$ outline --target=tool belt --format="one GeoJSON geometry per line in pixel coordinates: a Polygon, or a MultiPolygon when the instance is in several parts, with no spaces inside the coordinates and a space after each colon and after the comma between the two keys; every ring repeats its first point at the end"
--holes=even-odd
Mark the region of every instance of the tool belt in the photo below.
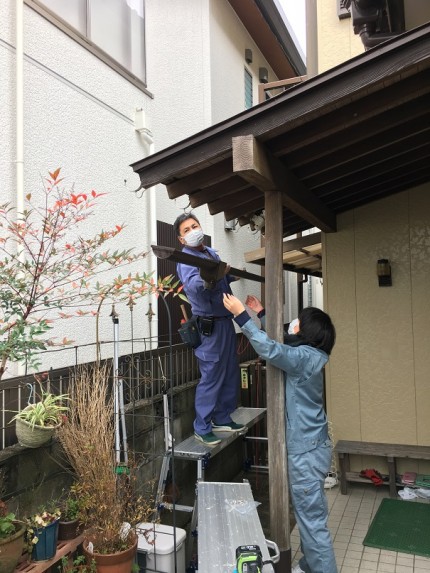
{"type": "Polygon", "coordinates": [[[223,320],[230,319],[230,316],[222,316],[218,317],[210,316],[192,316],[191,318],[182,324],[178,331],[183,342],[188,346],[192,348],[197,348],[201,343],[201,335],[208,336],[212,335],[214,327],[214,322],[217,320],[223,320]]]}
{"type": "Polygon", "coordinates": [[[230,320],[232,315],[227,315],[225,316],[197,316],[198,322],[198,326],[200,333],[206,336],[211,336],[213,332],[214,326],[215,321],[226,320],[230,320]]]}
{"type": "Polygon", "coordinates": [[[197,348],[201,343],[201,337],[198,326],[198,316],[192,316],[191,318],[182,324],[178,331],[183,343],[192,348],[197,348]]]}

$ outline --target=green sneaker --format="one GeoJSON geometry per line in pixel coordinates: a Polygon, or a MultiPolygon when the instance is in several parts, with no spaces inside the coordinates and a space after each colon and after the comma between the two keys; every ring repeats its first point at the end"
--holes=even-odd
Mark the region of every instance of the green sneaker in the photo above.
{"type": "Polygon", "coordinates": [[[220,424],[212,423],[212,427],[214,432],[235,432],[240,431],[246,428],[244,425],[233,422],[229,423],[223,424],[220,424]]]}
{"type": "Polygon", "coordinates": [[[196,439],[200,441],[204,444],[208,446],[214,446],[220,443],[222,439],[220,439],[215,436],[213,432],[211,432],[204,434],[199,434],[195,432],[194,435],[196,439]]]}

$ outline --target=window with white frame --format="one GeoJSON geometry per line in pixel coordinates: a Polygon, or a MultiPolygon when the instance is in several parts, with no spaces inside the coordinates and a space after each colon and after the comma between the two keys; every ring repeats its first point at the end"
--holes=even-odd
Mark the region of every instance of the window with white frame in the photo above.
{"type": "Polygon", "coordinates": [[[144,0],[27,0],[28,4],[35,8],[53,22],[58,23],[63,30],[79,41],[80,35],[84,41],[82,43],[107,63],[112,63],[115,70],[127,72],[142,82],[146,84],[145,59],[145,31],[144,0]]]}

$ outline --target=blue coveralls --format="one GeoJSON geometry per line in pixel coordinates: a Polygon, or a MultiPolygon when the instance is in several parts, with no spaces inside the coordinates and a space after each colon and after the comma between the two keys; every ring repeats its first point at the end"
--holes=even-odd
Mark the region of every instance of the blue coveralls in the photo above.
{"type": "Polygon", "coordinates": [[[337,573],[337,569],[331,536],[327,525],[328,507],[324,487],[325,476],[330,471],[332,451],[331,442],[328,436],[328,426],[323,404],[323,377],[322,370],[329,357],[324,351],[305,345],[294,347],[270,339],[264,331],[259,329],[245,311],[235,318],[243,332],[259,355],[268,362],[284,371],[286,390],[286,436],[289,486],[296,520],[299,530],[303,555],[299,564],[304,573],[337,573]]]}
{"type": "MultiPolygon", "coordinates": [[[[183,285],[187,297],[191,304],[193,315],[201,317],[214,317],[214,327],[211,336],[201,335],[202,343],[194,351],[199,363],[201,378],[196,388],[195,403],[196,417],[194,423],[194,431],[199,434],[205,434],[212,431],[212,421],[219,425],[232,422],[231,413],[236,409],[240,379],[240,375],[236,345],[236,336],[231,314],[225,308],[223,304],[223,293],[232,294],[230,283],[235,280],[232,276],[227,275],[218,281],[214,289],[205,288],[204,282],[200,276],[198,268],[180,263],[177,267],[177,273],[183,285]]],[[[183,252],[204,258],[220,259],[216,252],[209,247],[205,247],[206,252],[184,246],[183,252]]]]}

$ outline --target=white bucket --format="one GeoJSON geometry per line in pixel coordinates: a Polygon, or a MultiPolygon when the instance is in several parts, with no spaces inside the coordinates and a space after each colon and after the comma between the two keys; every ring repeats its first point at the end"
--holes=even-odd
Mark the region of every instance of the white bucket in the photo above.
{"type": "MultiPolygon", "coordinates": [[[[138,541],[138,552],[142,552],[146,553],[146,570],[148,573],[152,572],[173,573],[175,569],[174,536],[174,528],[167,525],[148,523],[141,523],[137,525],[138,541]]],[[[176,528],[176,557],[177,573],[185,573],[185,543],[186,533],[184,529],[176,528]]]]}

